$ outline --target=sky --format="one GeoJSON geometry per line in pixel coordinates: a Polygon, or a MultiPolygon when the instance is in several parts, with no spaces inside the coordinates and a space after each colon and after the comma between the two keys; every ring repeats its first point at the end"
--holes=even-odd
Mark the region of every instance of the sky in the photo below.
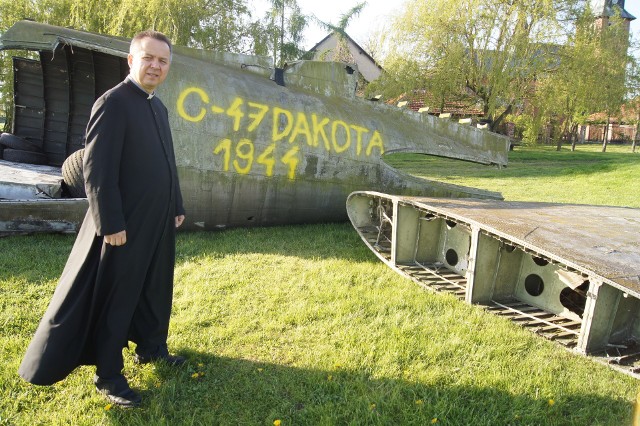
{"type": "MultiPolygon", "coordinates": [[[[625,0],[625,10],[638,19],[631,21],[631,30],[636,40],[640,40],[640,0],[625,0]]],[[[635,55],[640,57],[640,54],[635,55]]]]}
{"type": "MultiPolygon", "coordinates": [[[[352,19],[347,27],[347,33],[359,44],[365,48],[370,36],[383,29],[393,15],[401,10],[406,0],[368,0],[365,7],[360,14],[352,19]]],[[[314,15],[322,21],[336,24],[341,16],[358,4],[366,0],[297,0],[303,14],[314,15]]],[[[640,0],[626,0],[625,9],[638,19],[631,22],[631,30],[636,40],[640,40],[640,0]]],[[[323,39],[327,34],[326,30],[312,23],[305,32],[304,48],[309,49],[323,39]]],[[[269,0],[256,0],[252,2],[258,17],[262,16],[269,0]]]]}
{"type": "MultiPolygon", "coordinates": [[[[364,47],[369,39],[369,36],[382,29],[392,15],[400,10],[405,0],[368,0],[362,12],[351,20],[346,29],[351,38],[364,47]]],[[[303,14],[316,16],[320,20],[333,24],[337,24],[341,16],[357,5],[366,0],[297,0],[303,14]]],[[[312,22],[305,32],[304,48],[310,49],[323,39],[328,33],[325,29],[312,22]]],[[[267,0],[258,0],[249,2],[254,5],[254,9],[257,13],[255,17],[262,16],[266,8],[267,0]]]]}

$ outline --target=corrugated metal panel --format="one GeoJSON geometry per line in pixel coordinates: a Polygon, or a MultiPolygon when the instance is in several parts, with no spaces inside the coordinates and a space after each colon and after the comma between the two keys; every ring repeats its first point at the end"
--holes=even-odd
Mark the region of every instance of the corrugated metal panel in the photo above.
{"type": "Polygon", "coordinates": [[[124,80],[129,71],[127,63],[125,59],[99,52],[93,52],[93,56],[95,72],[95,94],[96,98],[119,83],[124,80]],[[122,69],[125,71],[123,75],[122,69]]]}
{"type": "Polygon", "coordinates": [[[75,47],[72,49],[67,46],[67,54],[70,78],[71,98],[71,109],[69,131],[69,135],[67,141],[67,156],[84,146],[84,140],[86,128],[89,119],[92,106],[95,100],[95,81],[93,56],[90,50],[75,47]]]}
{"type": "Polygon", "coordinates": [[[37,146],[42,147],[44,124],[44,96],[43,87],[42,70],[39,62],[34,60],[19,58],[13,58],[14,76],[14,123],[13,134],[27,139],[37,146]]]}
{"type": "Polygon", "coordinates": [[[45,128],[43,148],[50,165],[60,166],[66,158],[66,148],[69,129],[70,86],[65,49],[58,49],[53,52],[42,51],[40,54],[43,73],[45,100],[45,128]]]}

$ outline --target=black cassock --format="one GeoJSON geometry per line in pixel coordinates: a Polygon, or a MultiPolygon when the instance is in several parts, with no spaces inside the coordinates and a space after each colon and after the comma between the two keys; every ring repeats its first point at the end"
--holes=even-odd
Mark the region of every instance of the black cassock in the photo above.
{"type": "Polygon", "coordinates": [[[97,365],[98,374],[104,377],[119,373],[122,368],[122,349],[129,340],[138,344],[137,351],[143,353],[166,344],[172,300],[175,256],[175,216],[184,214],[176,167],[167,109],[157,97],[151,97],[128,78],[95,101],[87,128],[87,141],[84,157],[84,172],[89,208],[49,306],[40,323],[19,369],[20,376],[33,384],[48,385],[63,379],[79,365],[97,365]],[[116,247],[103,243],[103,236],[116,233],[126,229],[127,243],[116,247]]]}

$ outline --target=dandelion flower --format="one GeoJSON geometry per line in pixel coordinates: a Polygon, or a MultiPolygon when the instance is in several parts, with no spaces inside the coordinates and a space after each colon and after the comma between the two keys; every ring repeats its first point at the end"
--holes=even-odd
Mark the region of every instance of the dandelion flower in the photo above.
{"type": "Polygon", "coordinates": [[[438,422],[438,419],[437,418],[433,418],[431,421],[432,424],[434,424],[438,422]]]}
{"type": "Polygon", "coordinates": [[[105,411],[107,411],[111,410],[112,406],[112,404],[108,404],[104,407],[105,411]]]}
{"type": "Polygon", "coordinates": [[[551,406],[552,406],[556,403],[555,402],[553,399],[549,399],[548,401],[548,405],[551,406]]]}
{"type": "Polygon", "coordinates": [[[276,419],[276,421],[275,419],[273,423],[274,425],[275,426],[279,426],[281,425],[281,421],[280,419],[276,419]]]}
{"type": "Polygon", "coordinates": [[[193,379],[194,377],[194,379],[199,377],[199,373],[197,372],[195,374],[194,372],[191,376],[193,379]]]}
{"type": "Polygon", "coordinates": [[[263,368],[257,368],[258,373],[259,372],[262,372],[263,370],[263,368]]]}
{"type": "Polygon", "coordinates": [[[332,375],[328,375],[327,379],[328,381],[332,381],[333,377],[332,375]]]}
{"type": "Polygon", "coordinates": [[[198,363],[198,365],[197,363],[198,367],[203,367],[203,363],[198,363]]]}
{"type": "Polygon", "coordinates": [[[371,410],[375,410],[376,406],[376,404],[371,404],[370,407],[371,410]]]}
{"type": "Polygon", "coordinates": [[[419,399],[420,400],[416,400],[415,403],[417,405],[421,405],[423,404],[423,400],[419,399]]]}

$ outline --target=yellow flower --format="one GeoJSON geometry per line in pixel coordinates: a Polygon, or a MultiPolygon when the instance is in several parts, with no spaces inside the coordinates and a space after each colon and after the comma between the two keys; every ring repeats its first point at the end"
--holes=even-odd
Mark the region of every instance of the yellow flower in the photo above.
{"type": "Polygon", "coordinates": [[[415,403],[417,405],[421,405],[423,404],[423,400],[419,399],[420,400],[416,400],[415,403]]]}
{"type": "Polygon", "coordinates": [[[437,418],[433,418],[431,421],[432,424],[434,424],[438,422],[438,419],[437,418]]]}
{"type": "Polygon", "coordinates": [[[111,410],[112,406],[112,404],[108,404],[103,408],[107,411],[111,410]]]}
{"type": "Polygon", "coordinates": [[[258,373],[259,372],[262,372],[263,370],[263,368],[257,368],[258,373]]]}
{"type": "Polygon", "coordinates": [[[197,373],[194,373],[190,376],[195,379],[199,377],[200,373],[196,372],[197,373]]]}
{"type": "Polygon", "coordinates": [[[552,406],[556,403],[555,402],[553,399],[549,399],[548,401],[548,405],[551,406],[552,406]]]}
{"type": "Polygon", "coordinates": [[[328,375],[327,379],[328,381],[332,381],[333,380],[333,376],[332,375],[328,375]]]}
{"type": "Polygon", "coordinates": [[[376,404],[371,404],[370,407],[371,410],[375,410],[376,406],[376,404]]]}
{"type": "Polygon", "coordinates": [[[273,421],[274,426],[280,426],[281,424],[281,420],[277,419],[275,421],[274,419],[274,423],[273,421]]]}
{"type": "Polygon", "coordinates": [[[203,363],[199,363],[197,364],[199,367],[203,367],[203,363]]]}

